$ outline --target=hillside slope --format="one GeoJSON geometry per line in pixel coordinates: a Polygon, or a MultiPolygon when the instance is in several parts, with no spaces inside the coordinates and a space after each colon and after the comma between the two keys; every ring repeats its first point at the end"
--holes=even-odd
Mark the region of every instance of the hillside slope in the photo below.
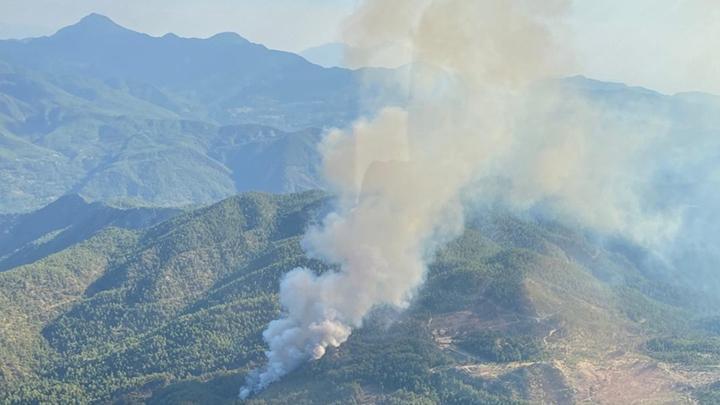
{"type": "MultiPolygon", "coordinates": [[[[720,357],[720,336],[717,321],[683,290],[634,265],[623,251],[553,223],[496,212],[480,213],[469,220],[466,233],[439,252],[429,271],[428,280],[407,312],[380,307],[343,347],[329,351],[322,360],[306,365],[248,402],[253,403],[538,403],[626,403],[649,398],[658,403],[682,403],[715,396],[720,375],[714,365],[720,357]]],[[[278,195],[245,194],[179,216],[147,230],[134,231],[109,228],[86,241],[36,262],[0,274],[0,400],[19,403],[38,400],[78,403],[113,401],[125,403],[234,403],[246,371],[264,360],[260,331],[278,315],[277,290],[281,275],[299,265],[326,272],[327,265],[307,258],[300,248],[300,236],[325,208],[327,198],[321,193],[278,195]]]]}
{"type": "Polygon", "coordinates": [[[241,191],[293,192],[322,187],[319,172],[320,158],[315,146],[321,137],[321,129],[288,132],[257,125],[238,125],[221,127],[200,122],[108,116],[70,122],[42,136],[25,138],[0,132],[0,190],[0,214],[32,211],[68,193],[82,194],[90,200],[125,205],[175,207],[215,202],[241,191]]]}
{"type": "Polygon", "coordinates": [[[147,228],[169,219],[181,211],[174,209],[163,209],[143,208],[121,209],[97,203],[90,203],[78,195],[66,195],[41,209],[28,214],[0,216],[0,272],[21,265],[30,263],[86,240],[108,227],[127,229],[138,229],[147,228]]]}

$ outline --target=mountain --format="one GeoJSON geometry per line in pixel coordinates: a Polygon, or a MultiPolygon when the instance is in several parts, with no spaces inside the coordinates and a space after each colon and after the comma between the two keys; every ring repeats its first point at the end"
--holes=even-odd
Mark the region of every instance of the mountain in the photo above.
{"type": "Polygon", "coordinates": [[[0,41],[0,214],[33,211],[68,193],[79,193],[94,201],[155,206],[179,206],[214,202],[242,191],[297,191],[322,186],[317,176],[318,157],[314,146],[326,127],[347,125],[361,113],[374,110],[367,84],[391,75],[392,71],[379,69],[350,70],[319,67],[294,54],[271,50],[229,32],[205,39],[183,38],[170,34],[157,38],[126,29],[95,13],[49,37],[0,41]]]}
{"type": "MultiPolygon", "coordinates": [[[[712,403],[718,396],[720,341],[717,306],[699,306],[699,298],[674,285],[661,282],[634,263],[628,249],[548,221],[482,209],[469,216],[466,232],[439,252],[430,267],[426,283],[406,312],[379,307],[342,347],[330,350],[321,360],[307,364],[247,402],[252,404],[315,403],[481,403],[494,404],[537,403],[629,403],[642,400],[657,403],[712,403]]],[[[177,216],[145,230],[107,228],[86,240],[33,263],[0,273],[0,402],[127,403],[234,403],[246,372],[264,360],[260,331],[280,313],[276,293],[281,275],[299,265],[325,272],[329,266],[305,256],[299,244],[305,227],[316,222],[330,201],[320,192],[282,195],[248,193],[177,216]]]]}
{"type": "Polygon", "coordinates": [[[37,262],[0,274],[0,306],[3,319],[0,335],[0,401],[27,401],[37,394],[46,395],[45,400],[80,402],[108,398],[120,390],[144,385],[143,379],[152,385],[174,373],[190,376],[217,372],[225,368],[241,367],[247,356],[258,356],[257,332],[274,315],[276,306],[272,292],[286,266],[314,263],[302,256],[298,241],[311,211],[321,202],[322,194],[307,193],[298,195],[278,196],[250,194],[227,200],[208,208],[186,213],[147,230],[135,231],[111,227],[89,239],[37,262]],[[107,367],[115,368],[132,357],[145,356],[148,350],[164,358],[151,362],[132,360],[135,371],[118,380],[101,370],[107,367]],[[66,377],[84,372],[83,383],[66,377]],[[87,363],[88,356],[98,361],[87,363]]]}
{"type": "Polygon", "coordinates": [[[162,209],[142,208],[124,209],[112,207],[99,203],[89,203],[80,195],[67,195],[39,210],[28,214],[0,216],[0,271],[2,271],[38,260],[90,238],[105,228],[112,227],[127,229],[139,229],[146,228],[164,221],[177,214],[179,209],[162,209]]]}
{"type": "Polygon", "coordinates": [[[361,73],[342,69],[327,69],[312,64],[296,54],[271,50],[248,41],[234,33],[221,33],[207,39],[183,38],[170,34],[160,37],[153,37],[123,28],[104,16],[93,14],[49,37],[0,41],[0,60],[16,68],[50,75],[53,82],[68,92],[89,100],[96,98],[98,89],[84,83],[67,83],[67,77],[91,79],[104,88],[111,88],[180,116],[223,124],[260,123],[286,129],[299,129],[312,126],[339,125],[356,115],[361,73]]]}
{"type": "MultiPolygon", "coordinates": [[[[211,203],[244,191],[293,192],[324,187],[319,175],[320,158],[314,146],[328,127],[345,126],[364,113],[370,113],[382,104],[402,105],[407,95],[387,84],[412,74],[412,66],[397,70],[322,68],[295,54],[271,50],[228,32],[205,39],[183,38],[170,34],[158,38],[128,30],[100,15],[91,15],[49,37],[0,41],[0,214],[26,213],[40,208],[68,193],[81,194],[90,200],[122,205],[173,207],[211,203]]],[[[694,93],[669,96],[639,88],[576,77],[563,80],[603,111],[603,117],[614,121],[667,126],[675,138],[717,133],[720,104],[716,96],[694,93]]],[[[701,175],[686,175],[680,181],[687,183],[701,175]]],[[[702,162],[704,172],[718,162],[702,162]]],[[[665,199],[681,194],[667,189],[665,199]]]]}

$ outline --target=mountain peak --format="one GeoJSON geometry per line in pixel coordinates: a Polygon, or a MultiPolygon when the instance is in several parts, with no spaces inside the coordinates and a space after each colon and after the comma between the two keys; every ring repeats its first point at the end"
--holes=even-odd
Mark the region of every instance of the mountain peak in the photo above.
{"type": "Polygon", "coordinates": [[[240,35],[236,33],[232,32],[221,32],[210,37],[211,40],[224,42],[227,43],[236,43],[234,42],[243,43],[249,43],[249,41],[240,35]]]}
{"type": "Polygon", "coordinates": [[[62,35],[75,33],[82,34],[103,35],[114,34],[122,32],[132,32],[116,23],[108,17],[97,13],[91,13],[80,20],[76,24],[60,29],[57,34],[62,35]]]}
{"type": "Polygon", "coordinates": [[[91,13],[84,17],[78,22],[81,24],[109,24],[116,25],[109,17],[96,13],[91,13]]]}

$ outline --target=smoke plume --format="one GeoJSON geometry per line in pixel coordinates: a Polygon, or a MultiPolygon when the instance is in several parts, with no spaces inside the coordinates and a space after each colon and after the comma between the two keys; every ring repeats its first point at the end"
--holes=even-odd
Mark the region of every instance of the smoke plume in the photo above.
{"type": "Polygon", "coordinates": [[[411,100],[407,109],[386,108],[371,119],[358,121],[349,131],[333,130],[321,145],[326,177],[338,197],[338,208],[305,236],[305,246],[310,254],[341,266],[339,271],[318,275],[307,269],[298,268],[288,273],[280,285],[280,301],[284,310],[282,318],[271,322],[263,336],[269,347],[266,366],[251,373],[240,395],[242,399],[275,381],[307,360],[322,358],[327,348],[340,346],[373,308],[381,304],[405,308],[425,277],[426,260],[440,243],[462,232],[463,222],[459,191],[481,172],[489,158],[508,146],[517,97],[528,84],[559,72],[556,65],[561,59],[547,26],[562,8],[560,2],[545,2],[541,9],[535,1],[399,0],[393,1],[373,0],[365,2],[348,24],[348,42],[361,54],[350,57],[359,58],[383,44],[401,44],[412,49],[411,100]]]}
{"type": "Polygon", "coordinates": [[[383,304],[405,308],[424,279],[427,261],[439,246],[463,231],[463,201],[495,201],[519,210],[542,208],[567,222],[609,234],[617,234],[641,244],[666,251],[667,246],[675,246],[674,256],[689,255],[681,246],[702,246],[705,253],[717,251],[712,243],[702,242],[709,218],[719,222],[707,203],[688,220],[688,207],[699,200],[717,202],[717,158],[707,152],[717,150],[718,138],[699,133],[693,139],[677,137],[677,125],[665,107],[629,102],[620,111],[594,99],[571,81],[550,80],[569,73],[573,58],[564,45],[562,18],[568,7],[568,1],[504,0],[367,0],[347,23],[345,37],[353,53],[347,57],[359,65],[394,47],[411,53],[411,63],[404,71],[410,99],[405,108],[384,108],[373,117],[359,120],[348,130],[332,130],[320,146],[326,178],[337,198],[337,209],[305,234],[304,245],[310,255],[340,266],[339,270],[319,274],[301,267],[288,273],[280,285],[281,318],[270,323],[263,336],[268,345],[267,364],[251,373],[239,396],[243,398],[266,387],[306,361],[323,357],[327,348],[342,345],[372,309],[383,304]],[[659,183],[673,176],[685,182],[684,198],[676,197],[659,183]],[[692,181],[690,173],[699,171],[715,181],[711,184],[692,181]],[[679,230],[687,230],[686,244],[672,243],[679,230]]]}

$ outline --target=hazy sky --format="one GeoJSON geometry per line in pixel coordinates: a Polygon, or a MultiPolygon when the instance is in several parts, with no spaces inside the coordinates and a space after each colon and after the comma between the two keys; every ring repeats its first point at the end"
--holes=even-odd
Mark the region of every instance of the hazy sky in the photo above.
{"type": "Polygon", "coordinates": [[[696,90],[720,94],[720,0],[576,0],[573,15],[570,20],[579,66],[583,74],[600,79],[609,79],[648,87],[670,93],[681,91],[696,90]]]}
{"type": "Polygon", "coordinates": [[[182,36],[207,37],[219,32],[230,31],[236,32],[255,42],[260,42],[273,48],[297,51],[337,39],[338,28],[345,17],[353,11],[357,0],[0,0],[0,38],[36,36],[51,34],[59,28],[73,23],[89,13],[96,12],[107,16],[123,26],[153,35],[162,35],[170,31],[182,36]]]}
{"type": "MultiPolygon", "coordinates": [[[[720,0],[574,0],[573,10],[567,21],[577,56],[577,72],[598,79],[619,81],[648,87],[668,93],[697,90],[720,94],[720,0]]],[[[339,29],[345,17],[351,13],[360,0],[0,0],[0,38],[11,38],[47,35],[91,12],[97,12],[108,16],[124,26],[154,35],[174,32],[183,36],[206,37],[221,31],[235,31],[253,41],[263,43],[271,48],[299,51],[309,47],[339,40],[339,29]]]]}

